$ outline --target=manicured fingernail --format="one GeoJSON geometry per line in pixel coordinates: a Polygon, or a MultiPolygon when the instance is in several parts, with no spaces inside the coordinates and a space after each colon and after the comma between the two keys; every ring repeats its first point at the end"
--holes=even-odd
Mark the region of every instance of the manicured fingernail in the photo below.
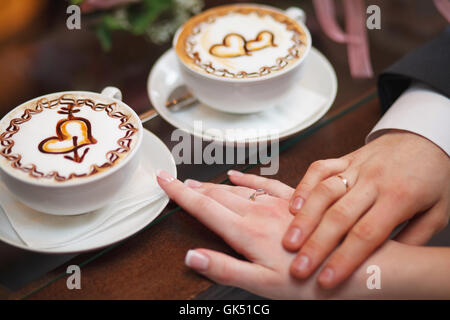
{"type": "Polygon", "coordinates": [[[309,267],[310,261],[310,259],[305,255],[301,255],[295,259],[294,262],[294,267],[297,271],[301,272],[305,271],[309,267]]]}
{"type": "Polygon", "coordinates": [[[185,260],[185,264],[189,267],[199,271],[204,271],[208,268],[209,262],[209,257],[195,250],[189,250],[186,255],[185,260]]]}
{"type": "Polygon", "coordinates": [[[292,203],[292,208],[297,211],[301,209],[304,203],[304,199],[300,197],[296,197],[292,203]]]}
{"type": "Polygon", "coordinates": [[[319,276],[318,280],[322,283],[324,284],[328,284],[331,283],[334,277],[334,270],[328,267],[324,269],[319,276]]]}
{"type": "Polygon", "coordinates": [[[296,227],[293,227],[289,229],[286,235],[286,241],[293,245],[299,245],[301,236],[302,233],[300,229],[296,227]]]}
{"type": "Polygon", "coordinates": [[[157,176],[161,179],[167,182],[172,182],[174,179],[167,171],[158,169],[156,172],[157,176]]]}
{"type": "Polygon", "coordinates": [[[189,187],[192,188],[197,188],[202,186],[202,183],[196,180],[190,179],[188,179],[184,181],[184,184],[189,187]]]}
{"type": "Polygon", "coordinates": [[[234,170],[230,170],[226,173],[230,176],[243,176],[243,173],[239,171],[234,170]]]}

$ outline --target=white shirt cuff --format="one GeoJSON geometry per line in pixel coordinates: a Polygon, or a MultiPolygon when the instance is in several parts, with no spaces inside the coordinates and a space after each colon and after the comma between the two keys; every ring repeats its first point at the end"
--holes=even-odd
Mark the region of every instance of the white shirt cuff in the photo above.
{"type": "Polygon", "coordinates": [[[389,129],[398,129],[412,132],[427,138],[438,146],[450,156],[450,99],[443,95],[435,91],[426,85],[418,83],[414,84],[399,97],[388,110],[369,134],[366,138],[367,143],[380,136],[389,129]]]}

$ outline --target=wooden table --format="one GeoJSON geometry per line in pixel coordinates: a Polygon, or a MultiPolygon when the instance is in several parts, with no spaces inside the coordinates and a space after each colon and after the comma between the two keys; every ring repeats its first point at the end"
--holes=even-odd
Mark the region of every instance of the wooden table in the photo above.
{"type": "MultiPolygon", "coordinates": [[[[78,255],[36,255],[0,243],[0,280],[0,298],[19,299],[183,299],[217,297],[217,287],[211,282],[185,267],[183,261],[187,250],[197,247],[211,248],[233,254],[232,250],[218,237],[173,203],[170,203],[159,218],[140,232],[120,243],[103,249],[78,255]],[[73,264],[80,265],[82,272],[82,290],[68,290],[66,286],[66,267],[73,264]]],[[[154,46],[141,39],[122,34],[116,35],[112,52],[103,53],[90,30],[68,31],[54,23],[50,26],[38,24],[32,35],[24,34],[16,41],[10,41],[0,46],[0,93],[10,93],[0,98],[0,116],[19,103],[40,94],[62,90],[77,89],[98,91],[107,84],[122,88],[125,102],[142,114],[150,108],[145,87],[147,75],[155,61],[169,46],[154,46]],[[27,75],[17,73],[17,67],[27,75]]],[[[376,79],[358,80],[350,78],[346,58],[346,48],[329,40],[321,31],[315,18],[310,1],[304,1],[299,4],[306,10],[314,44],[332,63],[338,76],[338,95],[329,113],[315,125],[280,144],[280,170],[274,177],[294,187],[312,161],[345,155],[363,145],[365,137],[381,116],[376,91],[376,79]]],[[[407,52],[435,36],[446,24],[429,1],[370,1],[382,8],[382,30],[369,31],[373,66],[377,74],[407,52]]],[[[231,167],[224,165],[179,165],[178,170],[181,180],[190,177],[219,183],[226,180],[226,171],[231,167]]],[[[158,117],[146,123],[145,127],[157,135],[171,147],[170,134],[174,128],[158,117]]],[[[259,166],[238,165],[237,169],[259,174],[259,166]]],[[[48,9],[53,12],[64,12],[64,6],[52,4],[48,9]]],[[[298,2],[290,1],[277,1],[276,6],[285,7],[298,2]]],[[[224,1],[207,1],[208,7],[224,1]]]]}

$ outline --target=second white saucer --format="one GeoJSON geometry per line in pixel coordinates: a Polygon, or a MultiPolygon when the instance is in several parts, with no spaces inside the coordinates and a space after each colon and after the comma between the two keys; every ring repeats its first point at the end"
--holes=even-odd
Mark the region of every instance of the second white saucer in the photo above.
{"type": "Polygon", "coordinates": [[[152,104],[156,110],[164,119],[175,127],[205,140],[210,140],[227,143],[233,142],[240,143],[250,143],[275,139],[283,139],[301,131],[315,123],[326,114],[335,99],[337,88],[337,80],[335,72],[328,60],[316,49],[312,48],[304,67],[302,75],[294,89],[286,95],[280,105],[262,112],[242,115],[221,112],[213,109],[199,102],[188,108],[174,112],[168,109],[165,104],[171,92],[179,86],[183,85],[183,81],[179,73],[175,51],[171,49],[161,56],[152,69],[147,82],[147,89],[152,104]]]}

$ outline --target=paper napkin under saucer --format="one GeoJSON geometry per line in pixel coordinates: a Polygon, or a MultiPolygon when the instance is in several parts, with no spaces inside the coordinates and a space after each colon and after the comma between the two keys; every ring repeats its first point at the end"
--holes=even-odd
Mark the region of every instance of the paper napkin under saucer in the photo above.
{"type": "Polygon", "coordinates": [[[155,177],[140,166],[126,188],[117,196],[115,200],[108,205],[100,209],[85,214],[73,216],[58,216],[42,213],[28,207],[20,202],[12,195],[0,180],[0,205],[3,209],[12,227],[25,244],[30,247],[43,249],[46,248],[55,248],[65,246],[80,241],[100,232],[122,221],[131,215],[152,204],[159,200],[166,195],[157,184],[155,177]]]}

